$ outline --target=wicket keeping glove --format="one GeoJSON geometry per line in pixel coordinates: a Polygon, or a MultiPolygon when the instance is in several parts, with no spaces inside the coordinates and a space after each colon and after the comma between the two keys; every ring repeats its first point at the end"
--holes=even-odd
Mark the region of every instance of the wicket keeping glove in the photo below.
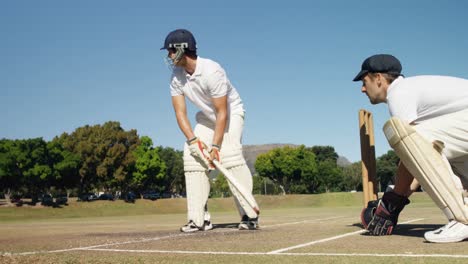
{"type": "Polygon", "coordinates": [[[391,235],[394,229],[397,224],[399,215],[405,206],[410,203],[407,197],[399,195],[393,192],[386,192],[383,196],[378,202],[377,207],[376,207],[371,220],[368,224],[366,229],[368,230],[371,235],[379,236],[386,235],[391,235]]]}
{"type": "Polygon", "coordinates": [[[214,168],[213,164],[209,161],[210,154],[209,154],[207,145],[197,137],[195,137],[187,141],[188,147],[190,152],[193,157],[197,160],[205,167],[210,170],[214,169],[214,168]]]}
{"type": "Polygon", "coordinates": [[[376,200],[373,200],[368,202],[367,207],[362,209],[361,214],[361,222],[365,230],[368,226],[375,214],[375,212],[379,203],[380,199],[376,200]]]}

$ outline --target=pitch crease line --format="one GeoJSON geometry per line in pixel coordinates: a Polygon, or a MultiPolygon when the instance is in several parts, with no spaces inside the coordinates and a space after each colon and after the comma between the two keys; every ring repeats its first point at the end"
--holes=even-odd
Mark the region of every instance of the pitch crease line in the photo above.
{"type": "Polygon", "coordinates": [[[91,251],[112,252],[117,252],[140,253],[147,253],[188,254],[213,255],[267,255],[290,256],[334,256],[357,257],[422,257],[427,257],[454,258],[468,258],[468,255],[464,255],[434,254],[392,254],[386,254],[358,253],[277,253],[255,252],[225,252],[221,251],[217,252],[205,251],[186,251],[154,250],[137,250],[115,249],[83,249],[91,251]]]}
{"type": "MultiPolygon", "coordinates": [[[[359,230],[353,232],[347,233],[340,235],[327,238],[313,241],[306,243],[281,249],[276,250],[268,252],[268,254],[273,254],[280,253],[291,250],[308,246],[312,245],[342,238],[349,236],[366,232],[368,230],[359,230]]],[[[405,224],[409,223],[423,220],[425,218],[418,218],[420,219],[416,219],[410,220],[402,223],[400,224],[405,224]]]]}
{"type": "MultiPolygon", "coordinates": [[[[6,252],[0,252],[0,256],[15,256],[32,255],[39,254],[58,253],[74,251],[83,250],[92,250],[97,248],[122,245],[134,243],[141,243],[160,240],[165,239],[169,239],[171,238],[196,235],[198,233],[179,233],[160,237],[149,238],[145,239],[133,240],[121,242],[109,243],[91,246],[85,247],[79,247],[73,248],[44,251],[19,252],[18,253],[6,252]]],[[[338,218],[343,218],[341,217],[331,217],[329,218],[306,220],[305,221],[311,221],[309,222],[328,220],[338,218]]],[[[305,222],[303,221],[295,222],[279,224],[278,225],[297,224],[305,222]]],[[[236,229],[229,230],[224,230],[221,232],[228,232],[239,231],[236,229]]],[[[274,227],[277,225],[268,226],[262,227],[265,228],[274,227]]],[[[213,230],[212,233],[216,232],[216,230],[213,230]]]]}
{"type": "Polygon", "coordinates": [[[24,252],[16,253],[6,252],[2,252],[1,256],[28,255],[40,254],[55,253],[67,252],[71,251],[84,250],[89,250],[101,247],[105,247],[112,246],[122,245],[134,243],[141,243],[145,242],[154,241],[170,238],[173,238],[181,236],[188,236],[196,234],[194,233],[182,233],[180,234],[174,234],[166,236],[152,238],[136,240],[133,240],[121,242],[109,243],[104,244],[85,247],[78,247],[74,248],[64,249],[45,251],[38,251],[24,252]]]}
{"type": "Polygon", "coordinates": [[[268,228],[281,226],[290,225],[300,224],[314,222],[320,221],[331,220],[336,219],[343,218],[345,217],[328,217],[330,218],[314,219],[310,220],[306,220],[294,222],[284,223],[269,225],[265,226],[261,225],[260,228],[268,228]]]}

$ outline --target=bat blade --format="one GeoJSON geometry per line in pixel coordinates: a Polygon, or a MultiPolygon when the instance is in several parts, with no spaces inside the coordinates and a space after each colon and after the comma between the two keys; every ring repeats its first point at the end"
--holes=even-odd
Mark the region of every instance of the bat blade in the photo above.
{"type": "Polygon", "coordinates": [[[224,167],[219,161],[213,159],[213,163],[216,167],[226,178],[242,197],[248,204],[248,206],[252,208],[255,213],[259,214],[259,209],[257,204],[251,192],[247,192],[245,189],[237,180],[231,173],[231,172],[224,167]]]}

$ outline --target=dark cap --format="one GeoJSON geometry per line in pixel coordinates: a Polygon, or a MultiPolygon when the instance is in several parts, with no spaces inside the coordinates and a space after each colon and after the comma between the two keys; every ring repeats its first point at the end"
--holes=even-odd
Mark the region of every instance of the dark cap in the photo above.
{"type": "Polygon", "coordinates": [[[192,33],[189,31],[185,29],[178,29],[169,33],[165,39],[164,44],[164,46],[160,49],[178,48],[176,47],[184,48],[191,51],[196,51],[196,41],[192,33]]]}
{"type": "Polygon", "coordinates": [[[399,60],[395,57],[391,55],[385,54],[378,54],[370,57],[365,60],[362,65],[361,70],[353,80],[354,81],[359,81],[368,73],[387,73],[395,75],[401,75],[402,66],[399,60]]]}

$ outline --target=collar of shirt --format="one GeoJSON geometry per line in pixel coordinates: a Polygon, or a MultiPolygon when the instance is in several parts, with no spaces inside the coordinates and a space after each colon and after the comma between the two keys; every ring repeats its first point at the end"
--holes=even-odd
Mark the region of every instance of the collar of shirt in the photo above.
{"type": "Polygon", "coordinates": [[[196,63],[196,67],[194,73],[191,75],[184,71],[187,78],[187,79],[191,79],[197,77],[195,76],[200,76],[202,75],[203,59],[199,57],[197,57],[196,63]]]}
{"type": "Polygon", "coordinates": [[[404,79],[404,77],[400,76],[392,82],[389,86],[387,90],[387,100],[389,95],[390,94],[391,88],[397,86],[400,81],[404,79]]]}

